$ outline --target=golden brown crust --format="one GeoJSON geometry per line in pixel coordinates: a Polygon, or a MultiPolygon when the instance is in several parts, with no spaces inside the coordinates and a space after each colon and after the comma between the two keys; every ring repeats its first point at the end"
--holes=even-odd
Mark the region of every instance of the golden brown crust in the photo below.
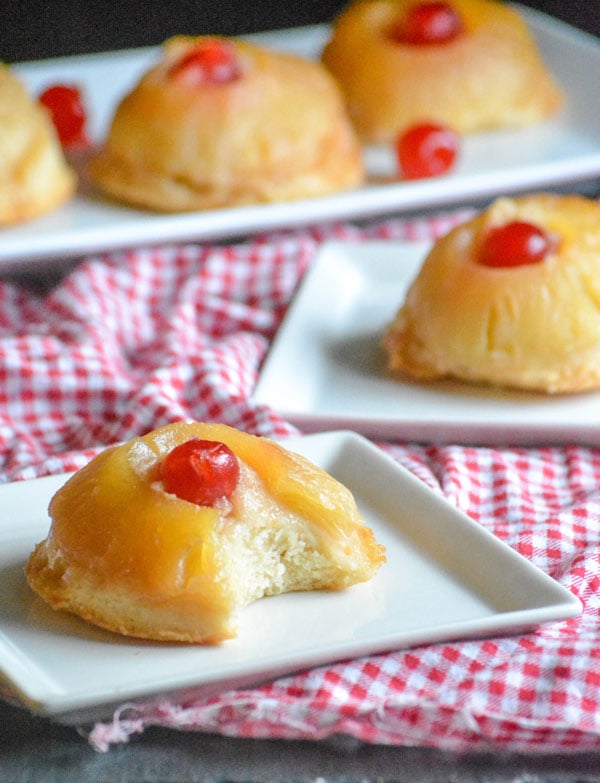
{"type": "Polygon", "coordinates": [[[562,94],[543,62],[525,23],[516,10],[493,0],[452,0],[464,21],[466,31],[454,40],[438,45],[409,45],[391,41],[388,32],[395,19],[418,0],[356,0],[337,18],[332,36],[323,53],[323,61],[337,79],[345,95],[350,114],[362,139],[372,143],[388,143],[410,124],[437,121],[463,133],[506,127],[520,127],[541,121],[556,112],[563,103],[562,94]]]}
{"type": "Polygon", "coordinates": [[[242,607],[265,595],[308,589],[342,589],[372,577],[384,560],[384,551],[362,520],[350,492],[322,470],[270,440],[252,436],[223,425],[177,423],[101,453],[87,467],[75,474],[53,498],[50,505],[52,524],[48,537],[35,548],[25,569],[30,584],[52,607],[72,612],[97,625],[122,634],[160,640],[213,643],[235,636],[237,614],[242,607]],[[225,442],[240,460],[241,480],[227,508],[201,507],[165,493],[158,482],[158,464],[169,450],[193,437],[225,442]]]}
{"type": "Polygon", "coordinates": [[[600,387],[600,204],[578,195],[535,194],[517,198],[503,198],[435,243],[409,289],[404,302],[383,338],[391,368],[420,379],[453,378],[551,393],[569,393],[600,387]],[[489,228],[515,220],[530,222],[548,231],[557,241],[556,250],[541,262],[509,268],[489,268],[477,262],[478,247],[489,228]]]}
{"type": "Polygon", "coordinates": [[[192,601],[187,599],[163,601],[150,599],[146,594],[143,600],[129,589],[101,578],[79,565],[67,565],[54,541],[50,537],[37,545],[28,562],[26,573],[30,586],[55,610],[67,611],[80,617],[90,623],[106,630],[123,635],[162,641],[196,642],[200,639],[205,644],[214,644],[235,636],[234,626],[221,622],[217,623],[211,615],[199,615],[192,601]]]}
{"type": "Polygon", "coordinates": [[[242,77],[224,85],[191,85],[169,78],[169,69],[180,56],[203,38],[176,37],[165,44],[163,58],[118,105],[104,148],[90,164],[91,177],[111,197],[145,208],[169,212],[209,209],[238,205],[275,202],[325,195],[361,185],[364,177],[362,153],[336,83],[320,64],[278,53],[240,41],[230,41],[242,65],[242,77]]]}
{"type": "Polygon", "coordinates": [[[72,169],[67,164],[50,118],[43,107],[28,94],[23,84],[7,66],[0,64],[0,173],[0,225],[9,225],[32,219],[59,207],[73,195],[76,185],[76,177],[72,169]]]}

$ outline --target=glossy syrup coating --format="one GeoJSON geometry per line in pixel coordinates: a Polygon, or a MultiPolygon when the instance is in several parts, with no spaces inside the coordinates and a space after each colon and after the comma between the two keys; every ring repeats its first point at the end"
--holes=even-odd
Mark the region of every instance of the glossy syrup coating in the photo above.
{"type": "Polygon", "coordinates": [[[600,204],[581,196],[562,196],[542,193],[514,198],[502,198],[437,241],[425,259],[395,317],[382,338],[391,369],[409,377],[425,380],[451,377],[467,381],[551,393],[571,393],[600,387],[600,204]],[[487,242],[494,232],[517,223],[536,227],[550,242],[545,252],[532,263],[506,263],[491,265],[482,263],[487,242]]]}
{"type": "Polygon", "coordinates": [[[564,103],[561,91],[543,61],[532,36],[519,12],[507,4],[493,0],[448,0],[461,22],[461,31],[441,42],[417,44],[399,39],[398,28],[402,29],[406,16],[424,4],[416,0],[355,0],[335,20],[332,35],[323,52],[322,59],[342,88],[350,115],[364,142],[388,144],[408,126],[424,122],[442,123],[460,134],[500,128],[520,127],[539,122],[555,114],[564,103]]]}
{"type": "Polygon", "coordinates": [[[95,624],[123,634],[155,639],[213,643],[236,635],[239,609],[265,595],[307,589],[340,589],[371,578],[384,560],[383,550],[361,518],[350,491],[324,471],[269,439],[256,437],[221,424],[175,423],[103,452],[68,481],[54,496],[49,507],[52,524],[48,535],[32,552],[26,571],[31,586],[55,609],[66,609],[95,624]],[[187,501],[166,490],[161,478],[165,458],[194,438],[227,446],[239,462],[239,476],[234,491],[206,506],[187,501]]]}
{"type": "Polygon", "coordinates": [[[205,46],[221,39],[178,36],[164,43],[161,56],[117,106],[103,147],[90,161],[89,174],[106,196],[140,207],[168,213],[285,201],[330,194],[360,186],[365,179],[362,152],[337,83],[320,63],[262,48],[241,40],[225,39],[230,64],[214,51],[210,68],[205,46]],[[216,79],[220,67],[228,71],[230,78],[216,79]]]}
{"type": "Polygon", "coordinates": [[[61,206],[74,195],[77,183],[76,174],[66,160],[49,113],[28,91],[12,70],[0,63],[0,226],[20,223],[43,215],[61,206]]]}

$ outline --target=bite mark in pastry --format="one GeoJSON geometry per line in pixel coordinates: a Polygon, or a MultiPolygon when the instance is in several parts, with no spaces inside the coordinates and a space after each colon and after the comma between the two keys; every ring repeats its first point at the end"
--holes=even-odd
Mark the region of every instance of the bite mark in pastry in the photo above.
{"type": "Polygon", "coordinates": [[[383,337],[391,369],[423,380],[450,377],[468,381],[552,393],[571,393],[600,387],[600,203],[582,196],[539,193],[515,198],[502,198],[434,243],[396,316],[383,337]]]}
{"type": "Polygon", "coordinates": [[[384,551],[362,520],[350,491],[313,463],[273,442],[220,424],[175,423],[103,452],[76,474],[54,495],[49,508],[52,524],[47,538],[36,546],[25,569],[31,587],[55,609],[66,609],[97,625],[122,634],[158,640],[215,643],[236,635],[239,612],[244,606],[264,596],[290,591],[319,589],[338,590],[371,578],[385,560],[384,551]],[[223,495],[177,496],[178,489],[195,481],[180,474],[197,471],[209,489],[221,484],[223,495]],[[215,448],[202,467],[190,455],[198,447],[194,439],[215,448]]]}
{"type": "Polygon", "coordinates": [[[364,178],[363,155],[336,82],[321,64],[232,39],[178,36],[164,43],[162,59],[147,72],[117,107],[103,148],[90,163],[91,177],[107,195],[130,204],[159,211],[175,212],[284,201],[326,195],[361,185],[364,178]]]}

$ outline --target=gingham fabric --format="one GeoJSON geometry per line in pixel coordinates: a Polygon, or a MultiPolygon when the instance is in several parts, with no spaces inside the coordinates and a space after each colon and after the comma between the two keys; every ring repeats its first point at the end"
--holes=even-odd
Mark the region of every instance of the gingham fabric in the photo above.
{"type": "MultiPolygon", "coordinates": [[[[91,745],[103,751],[152,725],[250,738],[316,739],[344,734],[365,742],[431,746],[442,749],[541,752],[585,751],[600,748],[600,639],[599,614],[600,452],[574,445],[563,448],[486,448],[384,443],[379,444],[420,479],[579,596],[585,608],[581,617],[545,626],[524,635],[426,646],[320,667],[256,687],[183,704],[166,701],[152,707],[124,704],[111,721],[86,729],[91,745]]],[[[33,287],[23,280],[0,280],[0,481],[22,480],[81,467],[102,447],[180,419],[218,420],[263,436],[284,436],[297,431],[274,411],[249,400],[267,349],[300,280],[326,239],[376,239],[405,240],[435,238],[470,213],[457,212],[416,220],[393,219],[362,226],[340,224],[260,236],[239,244],[171,246],[114,253],[81,261],[52,286],[33,287]]]]}

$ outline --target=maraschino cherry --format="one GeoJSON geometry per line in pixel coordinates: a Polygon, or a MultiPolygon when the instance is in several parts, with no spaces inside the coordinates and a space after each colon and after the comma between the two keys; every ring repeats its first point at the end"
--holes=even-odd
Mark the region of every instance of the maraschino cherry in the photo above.
{"type": "Polygon", "coordinates": [[[208,84],[217,84],[230,82],[240,77],[241,69],[234,47],[227,41],[216,38],[206,38],[199,42],[171,66],[169,73],[171,78],[183,81],[191,85],[208,84]]]}
{"type": "Polygon", "coordinates": [[[161,464],[161,477],[165,490],[186,501],[203,506],[212,506],[222,498],[230,498],[238,483],[240,470],[238,460],[230,448],[222,442],[194,438],[181,444],[168,453],[161,464]]]}
{"type": "Polygon", "coordinates": [[[461,16],[450,3],[442,2],[421,2],[410,7],[408,11],[396,21],[390,32],[391,38],[399,43],[415,45],[442,44],[457,38],[463,31],[464,27],[461,16]]]}
{"type": "Polygon", "coordinates": [[[555,249],[555,241],[541,228],[529,222],[516,220],[490,229],[485,236],[480,246],[477,259],[479,263],[485,266],[498,268],[503,267],[512,267],[537,263],[541,261],[555,249]]]}
{"type": "Polygon", "coordinates": [[[80,89],[73,85],[57,84],[49,87],[40,94],[39,100],[49,111],[61,144],[65,148],[81,148],[87,146],[89,142],[86,131],[86,112],[80,89]]]}
{"type": "Polygon", "coordinates": [[[459,149],[459,139],[456,133],[446,126],[435,123],[424,123],[410,127],[399,135],[396,141],[396,156],[401,175],[407,179],[415,179],[439,176],[445,173],[454,165],[459,149]]]}

